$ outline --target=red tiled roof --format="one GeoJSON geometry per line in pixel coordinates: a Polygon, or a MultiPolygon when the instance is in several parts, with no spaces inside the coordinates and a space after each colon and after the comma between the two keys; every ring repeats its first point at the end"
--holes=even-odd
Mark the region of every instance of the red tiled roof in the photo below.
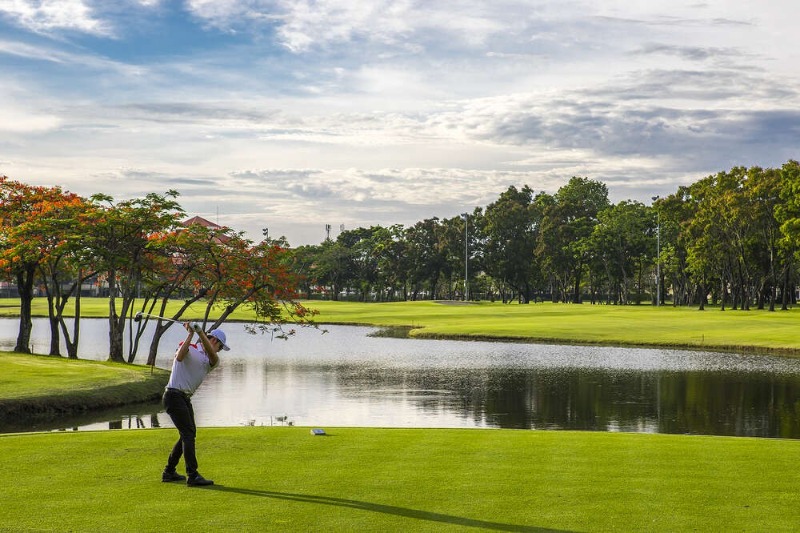
{"type": "Polygon", "coordinates": [[[195,216],[183,222],[182,225],[187,227],[196,224],[207,228],[214,229],[222,229],[222,227],[208,220],[198,216],[195,216]]]}

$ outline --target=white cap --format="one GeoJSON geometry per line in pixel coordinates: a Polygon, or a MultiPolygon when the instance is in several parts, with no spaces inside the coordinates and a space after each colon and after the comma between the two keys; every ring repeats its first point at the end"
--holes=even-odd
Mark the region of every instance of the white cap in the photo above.
{"type": "Polygon", "coordinates": [[[222,330],[218,329],[213,329],[215,330],[210,331],[208,335],[210,337],[214,337],[220,341],[224,350],[229,351],[230,347],[226,343],[226,335],[222,330]]]}

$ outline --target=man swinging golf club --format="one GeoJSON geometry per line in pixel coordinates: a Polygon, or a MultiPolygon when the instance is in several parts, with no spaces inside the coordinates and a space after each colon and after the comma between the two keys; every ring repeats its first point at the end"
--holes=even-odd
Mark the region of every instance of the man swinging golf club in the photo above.
{"type": "Polygon", "coordinates": [[[196,427],[193,409],[190,398],[200,385],[208,373],[219,364],[218,350],[230,350],[226,342],[225,332],[218,329],[212,330],[207,335],[198,324],[183,323],[189,334],[179,346],[174,358],[170,378],[163,396],[163,403],[167,412],[179,433],[179,437],[168,458],[167,464],[162,474],[162,482],[185,481],[188,486],[204,486],[213,485],[213,481],[206,479],[199,474],[195,450],[196,427]],[[177,473],[176,468],[183,455],[187,476],[177,473]],[[196,331],[200,341],[199,345],[190,343],[196,331]]]}

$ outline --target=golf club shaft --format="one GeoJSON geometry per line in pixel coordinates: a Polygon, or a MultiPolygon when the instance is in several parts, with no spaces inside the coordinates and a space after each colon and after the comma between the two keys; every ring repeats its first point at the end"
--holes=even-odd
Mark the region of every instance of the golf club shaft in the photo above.
{"type": "Polygon", "coordinates": [[[182,324],[183,322],[176,320],[160,316],[142,312],[138,312],[136,316],[142,317],[146,317],[161,320],[175,323],[182,324]]]}
{"type": "MultiPolygon", "coordinates": [[[[184,324],[180,321],[160,316],[142,312],[137,312],[134,318],[134,322],[139,323],[141,322],[142,317],[146,317],[165,321],[180,324],[184,324]]],[[[195,332],[199,332],[201,330],[201,326],[196,323],[192,323],[192,328],[195,332]]]]}

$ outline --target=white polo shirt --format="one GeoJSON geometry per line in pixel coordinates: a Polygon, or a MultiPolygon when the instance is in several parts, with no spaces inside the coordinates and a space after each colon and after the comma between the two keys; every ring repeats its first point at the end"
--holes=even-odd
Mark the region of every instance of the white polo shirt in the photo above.
{"type": "Polygon", "coordinates": [[[214,368],[211,365],[208,357],[200,344],[190,344],[188,352],[182,361],[174,357],[170,378],[166,388],[172,388],[180,390],[190,396],[195,392],[209,372],[214,368]]]}

